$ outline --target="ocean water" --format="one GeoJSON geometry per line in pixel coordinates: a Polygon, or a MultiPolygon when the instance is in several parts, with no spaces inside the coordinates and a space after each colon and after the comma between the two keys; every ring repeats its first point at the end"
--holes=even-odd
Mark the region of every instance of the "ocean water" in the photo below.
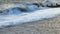
{"type": "Polygon", "coordinates": [[[22,24],[28,22],[36,21],[41,20],[43,20],[45,18],[52,18],[58,15],[60,15],[60,8],[53,8],[41,7],[42,6],[38,7],[35,5],[23,5],[23,3],[20,7],[20,5],[15,7],[4,10],[3,9],[4,13],[3,11],[2,14],[0,16],[0,28],[3,28],[7,26],[12,26],[10,25],[14,26],[12,25],[22,24]]]}

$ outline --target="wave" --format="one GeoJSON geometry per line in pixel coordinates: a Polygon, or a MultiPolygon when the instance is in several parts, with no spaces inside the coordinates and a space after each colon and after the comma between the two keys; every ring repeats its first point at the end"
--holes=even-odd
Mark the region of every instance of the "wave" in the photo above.
{"type": "Polygon", "coordinates": [[[50,6],[50,5],[46,3],[47,4],[44,4],[45,7],[40,6],[39,8],[38,5],[28,4],[20,4],[16,6],[10,8],[2,11],[0,11],[0,28],[3,28],[7,26],[12,26],[24,23],[29,22],[35,21],[42,20],[45,18],[52,18],[58,16],[56,15],[60,15],[60,8],[53,8],[47,7],[47,5],[50,6]]]}
{"type": "Polygon", "coordinates": [[[40,10],[34,11],[36,12],[29,13],[25,13],[25,16],[24,13],[22,17],[21,14],[15,15],[8,15],[2,16],[1,14],[0,19],[0,28],[11,25],[15,25],[24,23],[34,21],[41,20],[45,18],[51,18],[56,16],[60,14],[60,8],[49,8],[51,9],[40,10]]]}

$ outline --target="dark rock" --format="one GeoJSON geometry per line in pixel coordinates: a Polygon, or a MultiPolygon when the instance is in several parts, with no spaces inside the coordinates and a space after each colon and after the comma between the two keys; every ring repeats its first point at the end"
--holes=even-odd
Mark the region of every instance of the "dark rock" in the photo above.
{"type": "Polygon", "coordinates": [[[55,8],[60,7],[60,5],[56,4],[56,5],[51,4],[51,6],[46,5],[48,6],[46,7],[55,8]]]}

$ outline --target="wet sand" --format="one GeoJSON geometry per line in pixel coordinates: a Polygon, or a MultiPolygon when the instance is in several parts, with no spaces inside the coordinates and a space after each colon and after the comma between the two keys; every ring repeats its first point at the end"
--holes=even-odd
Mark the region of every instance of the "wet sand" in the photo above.
{"type": "Polygon", "coordinates": [[[5,28],[1,29],[0,30],[0,34],[60,34],[60,16],[57,17],[49,19],[45,19],[40,21],[32,22],[26,23],[21,25],[10,27],[5,28]]]}

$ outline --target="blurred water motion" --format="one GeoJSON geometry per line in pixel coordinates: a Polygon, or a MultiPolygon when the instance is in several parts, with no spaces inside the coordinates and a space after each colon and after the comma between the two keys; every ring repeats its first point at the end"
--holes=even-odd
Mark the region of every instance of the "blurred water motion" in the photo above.
{"type": "Polygon", "coordinates": [[[3,12],[0,11],[0,13],[6,14],[10,15],[8,14],[20,14],[26,12],[24,13],[29,12],[27,13],[32,12],[37,10],[41,10],[40,9],[37,5],[27,5],[21,4],[23,5],[19,5],[15,7],[3,10],[3,12]]]}
{"type": "Polygon", "coordinates": [[[40,3],[23,3],[23,4],[17,4],[17,5],[14,5],[11,7],[2,11],[0,11],[0,28],[5,27],[5,26],[11,26],[12,25],[13,26],[13,25],[22,24],[22,23],[31,22],[31,21],[37,21],[37,20],[41,20],[45,18],[52,18],[55,17],[55,16],[60,14],[60,11],[59,12],[60,8],[56,8],[58,6],[53,3],[52,2],[48,1],[47,2],[41,4],[40,3]],[[53,6],[50,5],[52,4],[53,6]],[[51,6],[50,8],[49,6],[51,6]],[[53,9],[52,7],[54,7],[53,9]],[[48,5],[48,6],[47,5],[48,5]],[[55,6],[55,7],[54,7],[55,6]],[[40,11],[41,10],[41,11],[40,11]]]}
{"type": "Polygon", "coordinates": [[[17,4],[17,5],[15,5],[15,6],[13,5],[11,8],[5,9],[6,10],[0,11],[0,14],[2,14],[2,15],[11,15],[11,14],[22,14],[22,13],[31,13],[37,10],[47,9],[47,8],[60,7],[60,4],[49,1],[46,1],[46,2],[41,4],[41,3],[36,3],[34,2],[34,3],[22,3],[22,4],[17,4]],[[13,7],[14,6],[14,7],[13,7]]]}

